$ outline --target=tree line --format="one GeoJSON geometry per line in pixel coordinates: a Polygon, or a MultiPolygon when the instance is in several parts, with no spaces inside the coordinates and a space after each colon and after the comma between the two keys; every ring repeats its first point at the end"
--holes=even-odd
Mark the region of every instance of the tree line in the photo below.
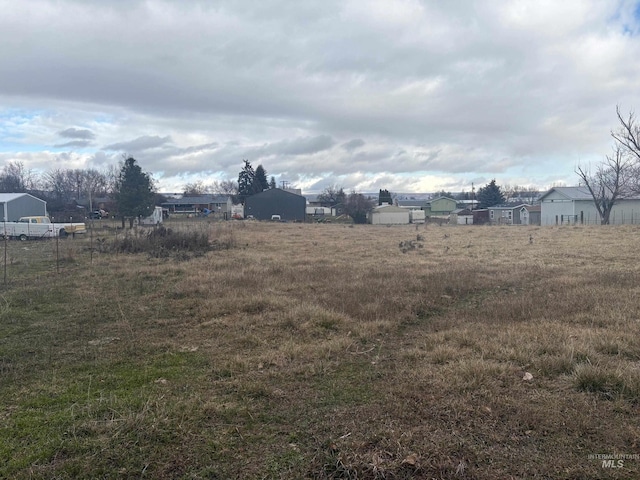
{"type": "Polygon", "coordinates": [[[134,158],[125,156],[119,166],[110,166],[103,170],[93,169],[54,169],[39,175],[26,168],[22,162],[9,161],[0,172],[0,193],[28,193],[46,201],[49,214],[59,219],[83,216],[90,212],[79,208],[92,207],[102,202],[116,216],[122,219],[123,225],[128,218],[131,227],[134,219],[150,215],[156,204],[161,203],[162,199],[156,192],[155,185],[151,174],[143,171],[134,158]]]}

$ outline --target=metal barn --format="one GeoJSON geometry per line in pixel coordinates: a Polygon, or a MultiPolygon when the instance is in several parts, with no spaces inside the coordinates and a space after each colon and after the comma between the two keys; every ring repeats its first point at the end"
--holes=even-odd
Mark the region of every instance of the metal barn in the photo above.
{"type": "Polygon", "coordinates": [[[248,197],[245,202],[244,212],[245,218],[252,217],[258,220],[271,220],[273,215],[278,215],[282,221],[295,221],[304,222],[306,217],[306,200],[303,196],[278,188],[273,188],[248,197]]]}
{"type": "Polygon", "coordinates": [[[0,193],[0,220],[3,221],[13,222],[18,221],[20,217],[29,216],[43,216],[47,215],[46,202],[38,198],[26,193],[0,193]]]}

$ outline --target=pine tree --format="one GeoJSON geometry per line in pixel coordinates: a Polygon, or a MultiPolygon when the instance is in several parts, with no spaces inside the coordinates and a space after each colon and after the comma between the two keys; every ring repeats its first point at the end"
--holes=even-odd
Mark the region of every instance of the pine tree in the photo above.
{"type": "Polygon", "coordinates": [[[384,189],[380,189],[379,192],[379,196],[378,205],[386,204],[391,205],[393,204],[393,201],[391,193],[388,190],[384,189]]]}
{"type": "Polygon", "coordinates": [[[486,208],[494,206],[499,204],[504,203],[505,199],[500,187],[496,183],[495,178],[485,186],[479,189],[477,194],[477,198],[479,202],[479,208],[486,208]]]}
{"type": "Polygon", "coordinates": [[[253,188],[254,193],[259,193],[268,189],[269,189],[269,183],[267,179],[267,173],[263,166],[261,164],[255,169],[253,188]]]}
{"type": "Polygon", "coordinates": [[[239,174],[238,179],[238,198],[240,203],[244,204],[247,198],[255,193],[253,189],[254,187],[255,176],[255,172],[251,164],[248,160],[243,160],[245,164],[239,174]]]}
{"type": "Polygon", "coordinates": [[[269,183],[269,189],[275,189],[276,187],[276,181],[274,176],[271,176],[269,183]]]}
{"type": "Polygon", "coordinates": [[[130,229],[133,225],[133,219],[140,217],[145,217],[151,214],[155,205],[155,195],[153,181],[150,175],[144,172],[133,157],[129,157],[124,162],[120,170],[116,183],[114,195],[118,211],[124,228],[125,219],[129,219],[130,225],[130,229]]]}

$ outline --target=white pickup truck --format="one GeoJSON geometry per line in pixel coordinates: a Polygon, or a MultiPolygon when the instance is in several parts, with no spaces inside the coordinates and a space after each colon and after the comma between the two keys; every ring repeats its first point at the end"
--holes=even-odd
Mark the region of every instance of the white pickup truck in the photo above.
{"type": "Polygon", "coordinates": [[[29,217],[21,217],[18,222],[4,222],[0,223],[0,236],[22,240],[44,238],[65,237],[69,235],[80,234],[86,233],[86,227],[84,223],[52,223],[48,216],[31,216],[29,217]]]}

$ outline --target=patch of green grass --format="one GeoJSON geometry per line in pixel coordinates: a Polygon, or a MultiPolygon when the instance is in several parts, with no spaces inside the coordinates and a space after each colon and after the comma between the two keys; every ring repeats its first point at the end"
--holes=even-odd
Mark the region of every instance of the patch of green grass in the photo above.
{"type": "Polygon", "coordinates": [[[579,391],[595,393],[609,400],[620,398],[624,398],[632,401],[636,404],[640,399],[640,379],[637,372],[629,371],[622,371],[598,365],[586,364],[576,365],[574,372],[574,384],[579,391]]]}
{"type": "Polygon", "coordinates": [[[317,395],[315,402],[320,406],[324,408],[352,407],[368,403],[374,395],[372,385],[378,375],[374,367],[364,362],[354,362],[340,365],[336,369],[330,370],[317,374],[314,380],[314,389],[317,395]]]}
{"type": "Polygon", "coordinates": [[[146,359],[144,363],[121,361],[92,367],[86,364],[60,371],[49,383],[41,383],[37,390],[14,389],[3,394],[2,401],[13,406],[0,430],[0,451],[10,460],[0,467],[0,477],[11,477],[31,465],[58,462],[62,451],[66,456],[82,458],[70,462],[80,462],[78,466],[68,468],[70,472],[91,468],[95,472],[111,472],[111,467],[105,463],[100,471],[101,459],[88,463],[88,456],[116,441],[137,445],[136,451],[155,449],[160,445],[172,444],[178,440],[180,430],[175,423],[181,410],[188,412],[192,407],[189,401],[183,402],[172,395],[167,399],[163,398],[170,392],[178,392],[189,397],[201,382],[205,382],[208,374],[208,361],[197,352],[167,352],[146,359]]]}

